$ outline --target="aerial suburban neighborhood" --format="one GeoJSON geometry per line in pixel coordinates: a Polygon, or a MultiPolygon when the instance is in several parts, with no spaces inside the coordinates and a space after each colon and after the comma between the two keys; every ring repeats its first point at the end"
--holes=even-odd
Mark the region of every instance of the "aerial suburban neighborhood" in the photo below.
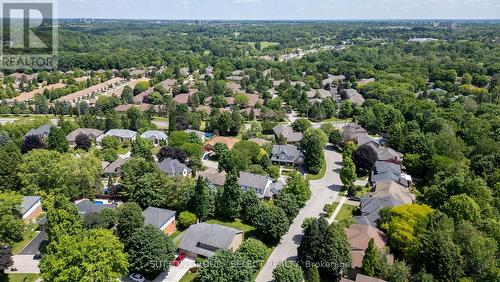
{"type": "MultiPolygon", "coordinates": [[[[234,281],[319,282],[499,281],[500,191],[500,23],[496,20],[404,20],[344,21],[146,20],[83,18],[62,18],[58,21],[58,68],[0,68],[0,281],[19,281],[230,282],[234,281]]],[[[229,1],[222,7],[270,7],[267,1],[229,1]]],[[[165,5],[147,0],[143,5],[153,13],[165,5]]],[[[41,36],[53,25],[44,24],[33,29],[41,36]]],[[[190,1],[172,7],[181,11],[190,1]]],[[[69,1],[84,10],[81,1],[69,1]]],[[[125,1],[133,8],[140,1],[125,1]]],[[[464,9],[470,4],[454,1],[464,9]]],[[[125,9],[120,0],[115,9],[125,9]]],[[[214,11],[203,3],[208,14],[214,11]]]]}

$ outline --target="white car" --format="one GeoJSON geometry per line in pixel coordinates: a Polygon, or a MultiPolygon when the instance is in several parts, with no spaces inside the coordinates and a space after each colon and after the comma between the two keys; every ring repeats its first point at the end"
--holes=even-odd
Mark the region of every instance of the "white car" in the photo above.
{"type": "Polygon", "coordinates": [[[145,281],[145,277],[140,274],[134,273],[129,276],[129,277],[132,281],[139,282],[143,282],[145,281]]]}

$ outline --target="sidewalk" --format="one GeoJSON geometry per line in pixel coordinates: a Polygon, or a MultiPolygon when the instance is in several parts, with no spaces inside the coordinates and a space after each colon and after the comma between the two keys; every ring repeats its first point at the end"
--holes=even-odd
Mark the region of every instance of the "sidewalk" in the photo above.
{"type": "Polygon", "coordinates": [[[328,223],[331,224],[332,224],[340,211],[344,203],[346,202],[347,198],[345,197],[340,197],[340,201],[332,215],[328,220],[328,223]]]}

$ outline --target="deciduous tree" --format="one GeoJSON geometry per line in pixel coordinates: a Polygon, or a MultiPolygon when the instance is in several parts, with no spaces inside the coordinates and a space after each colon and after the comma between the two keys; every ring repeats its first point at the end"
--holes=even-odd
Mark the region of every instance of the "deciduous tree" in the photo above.
{"type": "Polygon", "coordinates": [[[123,250],[123,244],[114,236],[110,230],[96,229],[71,235],[62,234],[58,241],[53,241],[47,246],[47,250],[40,262],[40,267],[41,277],[46,281],[113,281],[121,278],[128,273],[128,266],[127,257],[123,250]]]}
{"type": "Polygon", "coordinates": [[[143,274],[147,277],[154,278],[162,271],[168,271],[171,262],[174,258],[174,251],[175,249],[171,239],[155,226],[151,225],[146,225],[135,230],[129,238],[128,243],[125,244],[125,248],[128,254],[128,260],[130,264],[130,271],[137,272],[143,274]]]}

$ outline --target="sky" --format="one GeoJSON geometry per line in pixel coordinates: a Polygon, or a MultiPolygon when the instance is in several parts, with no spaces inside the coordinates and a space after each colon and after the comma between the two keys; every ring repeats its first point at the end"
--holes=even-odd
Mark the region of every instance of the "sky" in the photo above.
{"type": "Polygon", "coordinates": [[[215,20],[331,20],[354,19],[500,19],[500,0],[58,0],[58,13],[60,18],[99,18],[122,19],[174,19],[215,20]]]}

